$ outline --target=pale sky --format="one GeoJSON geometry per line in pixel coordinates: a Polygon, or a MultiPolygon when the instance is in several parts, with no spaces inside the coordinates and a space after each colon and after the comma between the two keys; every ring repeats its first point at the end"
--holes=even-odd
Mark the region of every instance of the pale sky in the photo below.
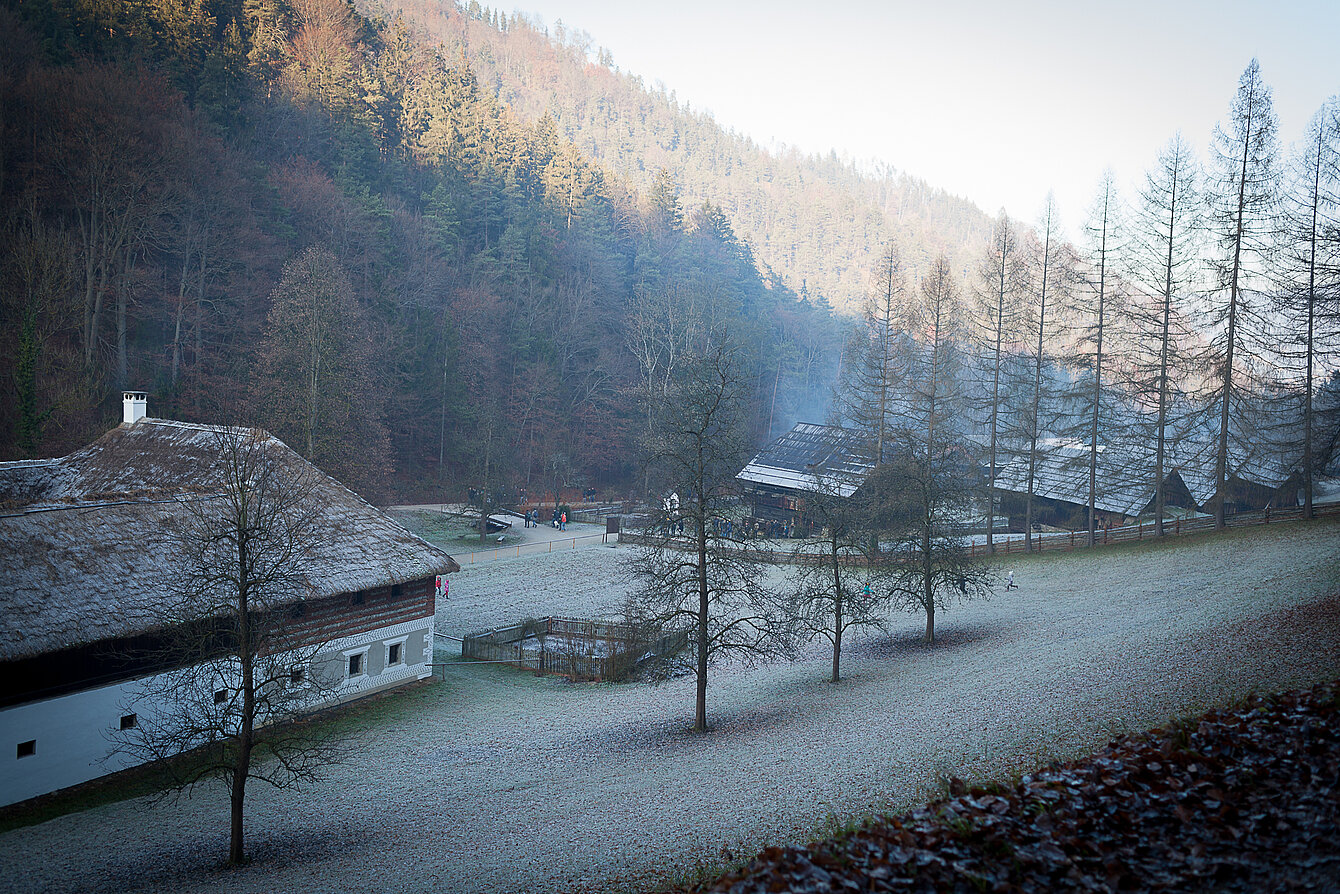
{"type": "Polygon", "coordinates": [[[970,199],[991,215],[1002,206],[1017,219],[1036,221],[1048,190],[1054,190],[1065,226],[1076,234],[1103,168],[1112,167],[1125,194],[1132,194],[1157,152],[1178,129],[1204,157],[1214,125],[1225,117],[1242,69],[1256,56],[1273,91],[1283,148],[1298,137],[1326,97],[1340,92],[1340,0],[1122,0],[1109,4],[1039,0],[937,0],[876,2],[834,0],[818,3],[688,0],[660,3],[618,0],[528,0],[515,8],[552,27],[557,23],[589,33],[593,47],[608,47],[618,68],[674,90],[679,100],[763,144],[877,160],[970,199]]]}

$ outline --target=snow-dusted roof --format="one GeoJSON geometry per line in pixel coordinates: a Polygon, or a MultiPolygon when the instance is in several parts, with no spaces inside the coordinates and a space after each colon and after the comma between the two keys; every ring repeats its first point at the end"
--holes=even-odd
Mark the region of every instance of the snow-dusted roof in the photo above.
{"type": "MultiPolygon", "coordinates": [[[[1135,457],[1112,449],[1100,448],[1096,473],[1096,509],[1130,515],[1138,515],[1153,497],[1153,487],[1148,474],[1140,469],[1135,457]]],[[[1034,494],[1045,498],[1087,505],[1089,492],[1089,449],[1069,442],[1040,445],[1034,476],[1034,494]]],[[[1028,487],[1028,455],[1024,454],[1009,461],[997,471],[996,486],[1005,491],[1025,493],[1028,487]]]]}
{"type": "MultiPolygon", "coordinates": [[[[59,459],[0,463],[0,660],[10,660],[144,630],[153,622],[151,604],[161,593],[176,560],[171,532],[190,516],[192,504],[217,498],[220,466],[215,427],[147,418],[113,430],[81,450],[59,459]]],[[[277,464],[315,473],[310,499],[317,501],[319,522],[306,558],[309,598],[367,589],[460,570],[452,557],[414,535],[330,477],[316,471],[279,440],[260,432],[263,445],[277,464]]]]}
{"type": "Polygon", "coordinates": [[[874,465],[866,458],[867,446],[860,433],[838,427],[798,422],[794,428],[758,453],[736,477],[743,481],[814,493],[828,491],[847,498],[857,491],[874,465]]]}
{"type": "MultiPolygon", "coordinates": [[[[1154,499],[1152,448],[1147,445],[1100,445],[1096,473],[1096,509],[1137,516],[1154,499]]],[[[1087,505],[1089,490],[1089,446],[1073,442],[1052,441],[1040,443],[1034,478],[1034,493],[1045,498],[1087,505]]],[[[1215,495],[1215,442],[1206,431],[1197,436],[1185,436],[1169,440],[1166,446],[1165,475],[1178,474],[1199,506],[1208,503],[1215,495]]],[[[1230,443],[1228,476],[1275,488],[1283,484],[1292,473],[1285,459],[1263,455],[1245,455],[1243,449],[1230,443]]],[[[995,483],[999,489],[1019,493],[1027,492],[1028,455],[1025,451],[1000,467],[995,483]]]]}

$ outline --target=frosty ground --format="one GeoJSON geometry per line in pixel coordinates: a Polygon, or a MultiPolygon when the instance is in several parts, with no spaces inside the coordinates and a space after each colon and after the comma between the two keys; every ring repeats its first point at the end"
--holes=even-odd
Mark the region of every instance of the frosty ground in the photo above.
{"type": "MultiPolygon", "coordinates": [[[[826,819],[911,806],[935,791],[938,776],[998,777],[1092,750],[1116,732],[1140,729],[1257,691],[1284,689],[1340,677],[1340,524],[1334,519],[1237,530],[1183,541],[1009,559],[1021,588],[941,613],[933,649],[919,644],[920,617],[895,617],[891,634],[858,639],[845,651],[843,683],[827,683],[831,653],[817,643],[797,662],[716,671],[709,692],[710,734],[692,735],[692,679],[660,685],[571,684],[498,666],[449,665],[443,682],[382,700],[344,722],[351,752],[325,781],[301,793],[253,788],[248,816],[253,865],[233,871],[218,869],[227,847],[227,798],[216,789],[152,809],[140,800],[106,806],[0,836],[0,890],[327,891],[337,887],[442,892],[628,889],[653,885],[678,867],[820,832],[826,819]]],[[[454,635],[545,614],[588,616],[616,613],[625,585],[621,567],[631,548],[596,546],[464,565],[438,615],[439,629],[454,635]]]]}

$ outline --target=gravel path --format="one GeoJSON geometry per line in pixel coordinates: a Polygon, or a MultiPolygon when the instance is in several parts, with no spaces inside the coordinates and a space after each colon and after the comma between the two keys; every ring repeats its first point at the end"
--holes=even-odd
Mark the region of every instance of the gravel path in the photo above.
{"type": "MultiPolygon", "coordinates": [[[[855,641],[844,655],[845,680],[836,687],[826,682],[829,658],[818,644],[796,663],[716,671],[709,692],[710,734],[692,735],[692,679],[659,685],[570,684],[497,666],[449,666],[446,683],[406,692],[359,715],[349,759],[304,794],[255,788],[249,804],[251,866],[231,872],[216,867],[226,851],[227,798],[216,789],[152,809],[142,800],[111,805],[0,836],[0,891],[329,891],[337,888],[444,892],[609,889],[656,881],[678,865],[812,835],[827,817],[912,806],[925,798],[941,775],[996,776],[1089,751],[1116,732],[1141,729],[1256,690],[1275,690],[1340,677],[1340,629],[1317,621],[1320,602],[1340,597],[1340,520],[1237,531],[1178,543],[1010,559],[1020,589],[942,612],[934,649],[919,644],[920,618],[898,617],[893,636],[855,641]]],[[[458,574],[438,621],[449,633],[508,623],[530,614],[597,614],[620,603],[622,547],[493,562],[458,574]]]]}

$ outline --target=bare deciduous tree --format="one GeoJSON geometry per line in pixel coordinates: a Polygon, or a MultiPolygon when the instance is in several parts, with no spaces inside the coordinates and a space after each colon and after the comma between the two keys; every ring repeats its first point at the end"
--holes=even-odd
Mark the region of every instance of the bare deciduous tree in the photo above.
{"type": "Polygon", "coordinates": [[[877,464],[883,460],[889,442],[892,419],[891,400],[898,373],[896,359],[904,334],[899,327],[899,313],[906,300],[905,270],[897,247],[890,244],[880,260],[862,322],[851,339],[845,380],[836,394],[837,411],[850,423],[869,433],[872,463],[877,464]]]}
{"type": "Polygon", "coordinates": [[[688,638],[690,663],[696,678],[694,730],[707,730],[706,698],[709,666],[728,656],[750,659],[772,655],[783,645],[783,615],[761,580],[765,567],[748,543],[725,534],[736,497],[735,476],[748,457],[749,445],[746,434],[750,380],[740,370],[739,349],[723,333],[704,330],[692,351],[654,394],[648,410],[649,427],[644,448],[650,481],[664,493],[677,495],[647,532],[648,543],[637,551],[629,566],[634,584],[626,609],[629,620],[644,630],[684,631],[688,638]]]}
{"type": "Polygon", "coordinates": [[[839,682],[843,636],[849,629],[862,627],[885,628],[884,613],[888,606],[889,589],[879,582],[888,560],[880,551],[873,525],[875,508],[871,504],[872,489],[852,490],[857,483],[835,469],[815,469],[818,489],[805,495],[806,517],[823,531],[820,551],[813,550],[808,542],[798,545],[793,557],[795,565],[789,581],[788,612],[802,636],[826,638],[832,646],[832,682],[839,682]]]}
{"type": "Polygon", "coordinates": [[[1036,339],[1036,346],[1030,358],[1033,374],[1028,406],[1023,413],[1021,434],[1027,442],[1027,476],[1025,514],[1025,546],[1030,552],[1033,548],[1034,503],[1039,457],[1039,448],[1044,432],[1051,427],[1044,414],[1049,408],[1051,394],[1050,383],[1043,375],[1051,364],[1049,348],[1056,326],[1058,297],[1064,293],[1072,275],[1067,250],[1060,237],[1061,230],[1054,197],[1049,191],[1043,213],[1043,240],[1036,265],[1038,270],[1038,292],[1026,311],[1029,339],[1036,339]]]}
{"type": "Polygon", "coordinates": [[[1091,380],[1087,393],[1089,458],[1088,481],[1087,544],[1093,546],[1096,529],[1097,469],[1100,446],[1100,422],[1110,422],[1104,414],[1105,375],[1109,375],[1104,365],[1104,336],[1109,335],[1108,351],[1111,351],[1110,330],[1119,292],[1115,261],[1121,250],[1120,210],[1114,175],[1110,169],[1102,175],[1085,230],[1088,267],[1082,306],[1075,309],[1083,316],[1079,321],[1079,360],[1091,380]]]}
{"type": "Polygon", "coordinates": [[[330,742],[300,719],[328,700],[339,677],[316,658],[321,644],[300,634],[303,601],[311,589],[306,557],[316,536],[320,507],[311,495],[316,470],[290,456],[274,439],[256,429],[220,428],[214,432],[215,466],[201,472],[209,490],[186,503],[186,523],[170,535],[175,564],[163,570],[166,598],[154,608],[161,625],[146,660],[166,670],[144,680],[134,698],[137,723],[119,734],[116,749],[141,761],[157,760],[170,772],[176,792],[208,780],[222,780],[229,789],[231,805],[229,862],[244,862],[244,812],[247,783],[254,779],[280,788],[315,780],[336,754],[330,742]]]}

